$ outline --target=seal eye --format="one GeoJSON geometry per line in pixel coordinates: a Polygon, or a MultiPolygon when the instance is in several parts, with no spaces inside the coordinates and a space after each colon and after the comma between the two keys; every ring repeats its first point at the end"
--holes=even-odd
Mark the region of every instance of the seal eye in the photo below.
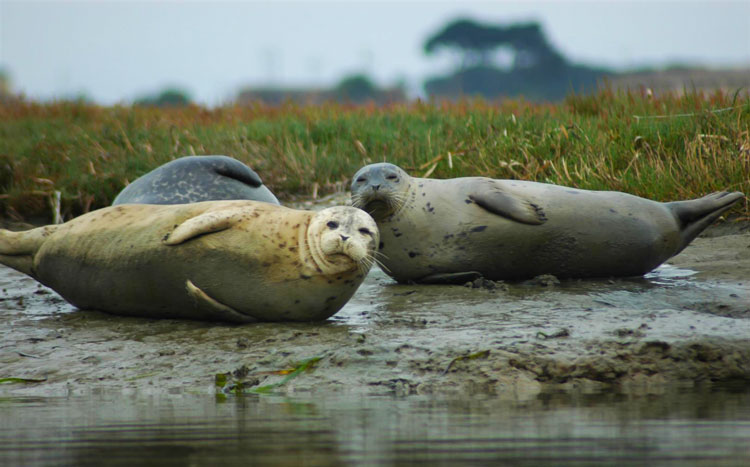
{"type": "Polygon", "coordinates": [[[356,181],[361,183],[366,181],[368,179],[364,176],[360,176],[356,181]]]}
{"type": "Polygon", "coordinates": [[[339,227],[339,223],[334,221],[330,221],[325,225],[331,229],[336,229],[339,227]]]}
{"type": "Polygon", "coordinates": [[[359,231],[361,234],[366,235],[372,235],[372,233],[369,229],[365,228],[360,228],[359,231]]]}
{"type": "Polygon", "coordinates": [[[398,176],[394,174],[390,174],[386,176],[386,179],[391,180],[397,180],[398,178],[398,176]]]}

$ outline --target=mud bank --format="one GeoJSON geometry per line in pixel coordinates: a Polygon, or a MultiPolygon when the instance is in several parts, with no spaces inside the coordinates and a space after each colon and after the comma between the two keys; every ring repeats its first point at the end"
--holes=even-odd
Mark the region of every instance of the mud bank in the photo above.
{"type": "Polygon", "coordinates": [[[126,318],[74,309],[52,291],[7,268],[0,266],[0,378],[23,378],[39,382],[0,384],[0,395],[67,395],[115,391],[123,393],[215,393],[216,374],[226,374],[220,386],[230,392],[240,382],[245,390],[261,389],[284,393],[344,391],[349,393],[406,394],[488,393],[521,400],[550,389],[596,390],[609,387],[628,392],[658,392],[675,383],[692,385],[715,381],[750,380],[750,223],[714,228],[674,259],[645,278],[591,281],[534,281],[513,284],[493,283],[478,287],[397,285],[379,270],[373,270],[350,303],[329,321],[311,324],[263,324],[238,326],[199,322],[126,318]],[[315,358],[309,370],[290,375],[299,362],[315,358]]]}

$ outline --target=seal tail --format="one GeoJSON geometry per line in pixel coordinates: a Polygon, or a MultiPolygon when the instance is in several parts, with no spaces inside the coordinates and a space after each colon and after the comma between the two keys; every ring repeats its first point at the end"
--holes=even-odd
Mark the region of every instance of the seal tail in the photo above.
{"type": "Polygon", "coordinates": [[[36,253],[39,249],[44,241],[50,234],[56,230],[58,226],[52,225],[19,232],[0,229],[0,263],[10,267],[18,271],[34,277],[33,270],[33,260],[36,253]]]}
{"type": "Polygon", "coordinates": [[[672,212],[679,224],[682,242],[676,254],[683,250],[686,246],[704,230],[708,227],[736,202],[744,198],[744,194],[740,192],[716,192],[697,199],[665,203],[668,209],[672,212]]]}

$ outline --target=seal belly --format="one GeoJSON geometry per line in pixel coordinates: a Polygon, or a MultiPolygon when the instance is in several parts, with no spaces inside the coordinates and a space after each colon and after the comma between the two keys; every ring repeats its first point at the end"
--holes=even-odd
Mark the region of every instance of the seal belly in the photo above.
{"type": "Polygon", "coordinates": [[[122,234],[109,236],[101,234],[81,238],[74,249],[63,239],[46,243],[37,256],[38,260],[36,266],[39,281],[55,290],[68,301],[80,309],[93,309],[132,316],[205,319],[204,312],[199,311],[186,292],[184,277],[189,275],[187,267],[177,271],[167,266],[173,263],[167,247],[155,241],[137,246],[122,234]]]}

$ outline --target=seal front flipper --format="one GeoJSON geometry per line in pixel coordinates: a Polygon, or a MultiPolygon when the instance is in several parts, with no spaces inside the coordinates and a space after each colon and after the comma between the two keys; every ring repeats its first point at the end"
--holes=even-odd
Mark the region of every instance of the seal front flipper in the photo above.
{"type": "Polygon", "coordinates": [[[242,219],[243,215],[247,213],[247,207],[236,207],[214,211],[209,211],[189,219],[183,222],[174,229],[164,240],[165,245],[174,246],[204,234],[212,233],[228,229],[237,222],[242,219]]]}
{"type": "Polygon", "coordinates": [[[209,296],[201,289],[194,285],[192,281],[187,280],[186,285],[187,293],[194,301],[200,311],[206,313],[203,319],[214,320],[221,320],[239,323],[244,323],[257,322],[257,320],[249,316],[245,315],[218,301],[209,296]]]}
{"type": "Polygon", "coordinates": [[[481,189],[469,194],[469,198],[479,206],[492,213],[509,219],[521,223],[533,225],[539,225],[543,223],[547,220],[543,209],[539,206],[527,200],[501,190],[492,184],[485,184],[481,189]]]}
{"type": "Polygon", "coordinates": [[[424,284],[434,284],[457,285],[462,285],[468,282],[473,281],[483,276],[481,273],[476,271],[465,271],[467,272],[445,273],[438,273],[429,275],[414,281],[415,283],[424,284]]]}

